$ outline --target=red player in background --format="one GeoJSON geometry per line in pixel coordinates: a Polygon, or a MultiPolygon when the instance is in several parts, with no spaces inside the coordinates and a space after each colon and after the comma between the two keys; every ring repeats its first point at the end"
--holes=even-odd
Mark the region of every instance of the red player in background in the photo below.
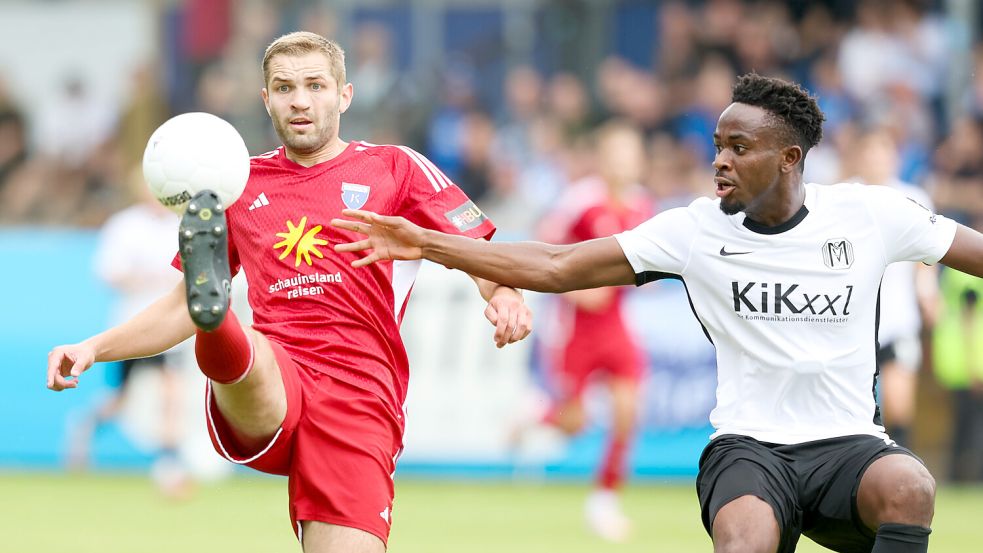
{"type": "MultiPolygon", "coordinates": [[[[548,324],[542,325],[548,378],[555,399],[540,422],[554,426],[567,435],[579,434],[589,421],[583,400],[585,389],[594,379],[603,383],[610,394],[611,424],[606,450],[598,471],[595,488],[585,504],[585,515],[589,528],[604,539],[623,542],[631,527],[619,504],[618,493],[625,480],[628,467],[627,459],[636,425],[640,381],[645,365],[644,354],[626,324],[623,312],[624,288],[608,287],[569,292],[558,297],[548,324]]],[[[640,185],[644,167],[644,141],[639,131],[630,124],[614,121],[599,127],[592,139],[593,173],[571,184],[559,201],[556,209],[543,222],[539,237],[547,242],[564,244],[611,236],[637,226],[649,217],[651,202],[640,185]]]]}

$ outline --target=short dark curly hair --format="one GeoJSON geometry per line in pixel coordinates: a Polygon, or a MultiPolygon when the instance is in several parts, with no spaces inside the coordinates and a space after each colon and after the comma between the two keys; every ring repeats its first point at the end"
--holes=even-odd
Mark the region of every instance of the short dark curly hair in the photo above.
{"type": "Polygon", "coordinates": [[[805,154],[822,140],[822,125],[825,117],[818,105],[817,100],[798,84],[780,79],[749,73],[739,77],[732,91],[732,101],[759,107],[766,110],[778,119],[788,134],[787,139],[801,147],[805,154]]]}

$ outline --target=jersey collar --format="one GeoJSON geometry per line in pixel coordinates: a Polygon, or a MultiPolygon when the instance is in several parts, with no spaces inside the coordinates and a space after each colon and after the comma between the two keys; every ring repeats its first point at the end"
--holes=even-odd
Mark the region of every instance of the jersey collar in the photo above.
{"type": "Polygon", "coordinates": [[[281,165],[285,168],[298,173],[309,173],[323,170],[334,166],[345,160],[357,151],[358,142],[353,140],[348,143],[344,150],[333,158],[308,167],[299,164],[289,159],[286,155],[284,146],[279,146],[280,154],[279,158],[281,165]]]}
{"type": "Polygon", "coordinates": [[[809,211],[804,203],[797,212],[788,220],[776,226],[766,226],[745,216],[742,223],[745,228],[759,234],[771,235],[783,233],[794,228],[805,219],[809,211]]]}

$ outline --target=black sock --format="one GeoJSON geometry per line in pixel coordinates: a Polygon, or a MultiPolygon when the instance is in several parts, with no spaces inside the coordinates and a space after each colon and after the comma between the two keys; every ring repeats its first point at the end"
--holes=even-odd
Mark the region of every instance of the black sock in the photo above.
{"type": "Polygon", "coordinates": [[[926,553],[928,548],[929,535],[932,529],[919,526],[902,524],[885,523],[879,526],[871,553],[926,553]]]}

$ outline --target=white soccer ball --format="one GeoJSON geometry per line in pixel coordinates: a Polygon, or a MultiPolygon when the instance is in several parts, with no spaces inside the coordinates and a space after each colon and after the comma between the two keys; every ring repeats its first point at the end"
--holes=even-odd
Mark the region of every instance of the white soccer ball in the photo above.
{"type": "Polygon", "coordinates": [[[175,116],[164,123],[152,134],[146,147],[143,159],[143,173],[148,186],[154,195],[162,204],[178,214],[182,214],[192,196],[205,189],[215,191],[225,206],[231,205],[243,193],[249,174],[250,165],[248,151],[242,138],[233,126],[219,117],[204,112],[193,112],[175,116]]]}

